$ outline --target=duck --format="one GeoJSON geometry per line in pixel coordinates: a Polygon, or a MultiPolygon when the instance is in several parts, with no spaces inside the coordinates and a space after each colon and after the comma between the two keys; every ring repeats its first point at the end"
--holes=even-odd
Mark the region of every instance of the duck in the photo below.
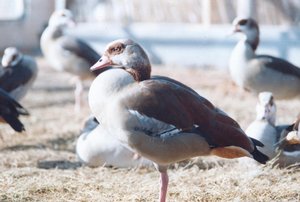
{"type": "Polygon", "coordinates": [[[289,125],[281,132],[280,136],[280,140],[278,144],[279,149],[286,151],[290,151],[299,150],[300,152],[300,133],[299,129],[300,125],[300,114],[299,114],[295,122],[289,125]]]}
{"type": "Polygon", "coordinates": [[[280,140],[278,143],[278,147],[276,148],[279,153],[279,157],[277,161],[276,162],[280,167],[284,167],[296,165],[296,166],[300,164],[300,134],[299,129],[300,117],[299,114],[296,120],[293,124],[291,124],[282,131],[280,136],[280,140]]]}
{"type": "Polygon", "coordinates": [[[101,57],[91,46],[81,39],[72,36],[65,33],[67,28],[71,28],[75,26],[75,23],[73,15],[71,11],[67,9],[56,10],[51,16],[48,25],[41,35],[40,44],[41,50],[46,60],[52,68],[58,71],[66,72],[73,76],[73,81],[75,81],[76,85],[74,93],[75,97],[75,111],[80,111],[82,104],[83,85],[83,81],[89,79],[94,79],[98,72],[93,72],[89,71],[90,66],[94,64],[101,57]]]}
{"type": "Polygon", "coordinates": [[[21,115],[27,116],[28,114],[29,116],[29,112],[7,93],[7,92],[0,88],[0,122],[4,122],[10,125],[16,132],[20,132],[25,131],[25,128],[23,124],[19,119],[18,117],[21,115]]]}
{"type": "Polygon", "coordinates": [[[95,117],[92,116],[85,121],[84,126],[78,139],[76,145],[76,154],[81,163],[90,167],[109,166],[117,168],[125,168],[146,167],[150,167],[153,165],[152,162],[138,155],[127,148],[119,142],[115,136],[107,134],[107,130],[101,126],[95,117]]]}
{"type": "Polygon", "coordinates": [[[1,62],[2,66],[0,68],[0,88],[7,92],[17,101],[19,101],[24,98],[28,91],[32,86],[37,77],[38,71],[38,67],[36,62],[34,58],[28,55],[23,54],[15,47],[7,47],[4,52],[1,62]]]}
{"type": "Polygon", "coordinates": [[[256,21],[251,18],[238,18],[233,21],[234,33],[241,33],[243,36],[234,48],[229,59],[229,70],[231,77],[235,84],[241,88],[254,93],[255,94],[259,94],[260,92],[267,91],[272,92],[276,99],[292,99],[298,97],[300,94],[300,69],[291,63],[283,59],[267,55],[261,55],[255,54],[259,44],[259,27],[256,21]]]}
{"type": "Polygon", "coordinates": [[[276,114],[277,108],[274,99],[273,92],[265,92],[260,92],[258,98],[258,102],[256,106],[256,119],[249,125],[245,131],[248,136],[256,139],[263,143],[265,147],[258,148],[258,150],[267,155],[269,159],[273,159],[277,154],[275,147],[280,138],[280,134],[286,126],[282,125],[282,126],[275,126],[276,118],[276,114]]]}
{"type": "Polygon", "coordinates": [[[226,158],[237,158],[245,156],[252,158],[261,163],[266,163],[268,157],[258,150],[256,146],[264,146],[260,142],[247,136],[237,122],[218,109],[209,101],[203,97],[184,87],[179,82],[167,77],[151,79],[151,65],[147,54],[139,44],[130,39],[118,39],[108,44],[101,58],[91,67],[92,71],[99,70],[103,71],[93,80],[89,90],[89,105],[93,115],[109,133],[115,135],[120,142],[138,154],[152,161],[160,174],[160,187],[159,202],[165,202],[169,180],[167,172],[169,165],[176,162],[198,156],[206,156],[213,155],[226,158]]]}
{"type": "MultiPolygon", "coordinates": [[[[276,115],[277,109],[274,97],[272,92],[260,92],[258,98],[258,102],[256,106],[256,118],[248,127],[245,131],[248,136],[257,140],[264,144],[264,146],[257,149],[269,157],[271,163],[280,167],[284,167],[292,165],[300,162],[300,143],[298,135],[298,128],[300,120],[300,116],[293,124],[287,125],[289,124],[276,125],[276,115]]],[[[241,163],[249,163],[248,159],[241,159],[241,163]]]]}

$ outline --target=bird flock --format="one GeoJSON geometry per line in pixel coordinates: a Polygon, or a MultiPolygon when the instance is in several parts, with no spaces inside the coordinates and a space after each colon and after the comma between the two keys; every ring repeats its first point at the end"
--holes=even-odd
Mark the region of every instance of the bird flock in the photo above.
{"type": "MultiPolygon", "coordinates": [[[[256,21],[250,18],[236,18],[233,22],[234,33],[240,33],[242,37],[233,50],[228,62],[231,78],[237,86],[258,96],[258,102],[256,106],[257,117],[244,132],[237,122],[191,88],[180,82],[168,77],[151,75],[151,64],[145,51],[139,43],[130,39],[117,39],[109,43],[103,52],[102,56],[83,40],[66,34],[65,29],[76,26],[72,13],[68,10],[64,9],[56,11],[51,15],[48,25],[42,34],[40,41],[40,45],[43,55],[50,66],[57,71],[62,71],[73,75],[75,83],[75,103],[74,110],[79,113],[83,102],[83,80],[88,79],[93,80],[89,90],[88,101],[92,114],[86,121],[76,144],[76,155],[83,164],[92,167],[107,165],[117,167],[155,166],[160,174],[160,185],[159,202],[166,202],[168,183],[168,167],[173,163],[199,156],[208,156],[212,155],[230,159],[245,157],[252,163],[264,164],[273,158],[281,166],[287,166],[300,162],[300,116],[295,118],[295,122],[284,125],[276,125],[276,106],[275,99],[288,99],[300,97],[300,69],[294,65],[282,59],[266,55],[257,55],[255,52],[259,44],[259,27],[256,21]]],[[[7,47],[3,53],[0,70],[0,121],[8,123],[16,132],[22,132],[26,128],[19,119],[20,114],[28,117],[29,113],[20,103],[36,79],[38,72],[38,67],[34,58],[28,55],[22,54],[16,47],[7,47]]]]}

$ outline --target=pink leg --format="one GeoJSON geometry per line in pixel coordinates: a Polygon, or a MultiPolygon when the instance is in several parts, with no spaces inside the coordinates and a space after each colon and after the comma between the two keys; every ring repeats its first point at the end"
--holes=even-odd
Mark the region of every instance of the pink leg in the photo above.
{"type": "Polygon", "coordinates": [[[160,195],[159,200],[160,202],[164,202],[166,201],[166,197],[168,185],[169,180],[168,175],[166,170],[165,172],[161,172],[160,175],[161,184],[160,191],[160,195]]]}

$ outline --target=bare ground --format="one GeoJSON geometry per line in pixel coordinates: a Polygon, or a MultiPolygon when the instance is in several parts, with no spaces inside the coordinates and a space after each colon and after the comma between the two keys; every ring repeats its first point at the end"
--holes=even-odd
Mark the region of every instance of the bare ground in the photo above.
{"type": "MultiPolygon", "coordinates": [[[[88,117],[90,112],[86,103],[79,115],[73,112],[73,86],[70,82],[70,76],[66,74],[52,71],[39,57],[40,70],[38,78],[33,88],[21,103],[30,111],[31,116],[21,118],[26,127],[26,132],[18,135],[7,125],[0,125],[0,201],[143,201],[157,201],[159,186],[159,173],[152,168],[119,169],[102,167],[98,168],[79,167],[74,153],[75,142],[83,122],[88,117]]],[[[169,170],[170,180],[168,195],[168,201],[292,201],[300,201],[299,189],[300,179],[300,171],[297,167],[282,169],[268,165],[266,166],[254,167],[239,163],[235,160],[226,160],[218,158],[198,158],[188,162],[177,164],[169,170]]],[[[242,91],[235,87],[231,82],[227,73],[220,70],[188,68],[184,69],[167,67],[154,67],[154,74],[166,75],[181,81],[195,89],[234,118],[245,128],[255,118],[255,110],[256,96],[242,91]]],[[[300,101],[295,99],[290,101],[278,101],[278,123],[291,123],[299,112],[300,101]]],[[[89,82],[87,82],[85,96],[87,96],[89,82]]]]}

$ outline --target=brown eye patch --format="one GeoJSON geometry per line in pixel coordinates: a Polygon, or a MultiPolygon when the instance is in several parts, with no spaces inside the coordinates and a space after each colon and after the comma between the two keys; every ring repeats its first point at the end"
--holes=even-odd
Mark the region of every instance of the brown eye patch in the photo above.
{"type": "Polygon", "coordinates": [[[109,54],[111,55],[115,55],[119,54],[123,52],[125,48],[125,45],[122,43],[117,43],[115,44],[108,49],[109,54]]]}
{"type": "Polygon", "coordinates": [[[239,23],[240,25],[244,25],[249,21],[245,19],[241,20],[239,23]]]}

